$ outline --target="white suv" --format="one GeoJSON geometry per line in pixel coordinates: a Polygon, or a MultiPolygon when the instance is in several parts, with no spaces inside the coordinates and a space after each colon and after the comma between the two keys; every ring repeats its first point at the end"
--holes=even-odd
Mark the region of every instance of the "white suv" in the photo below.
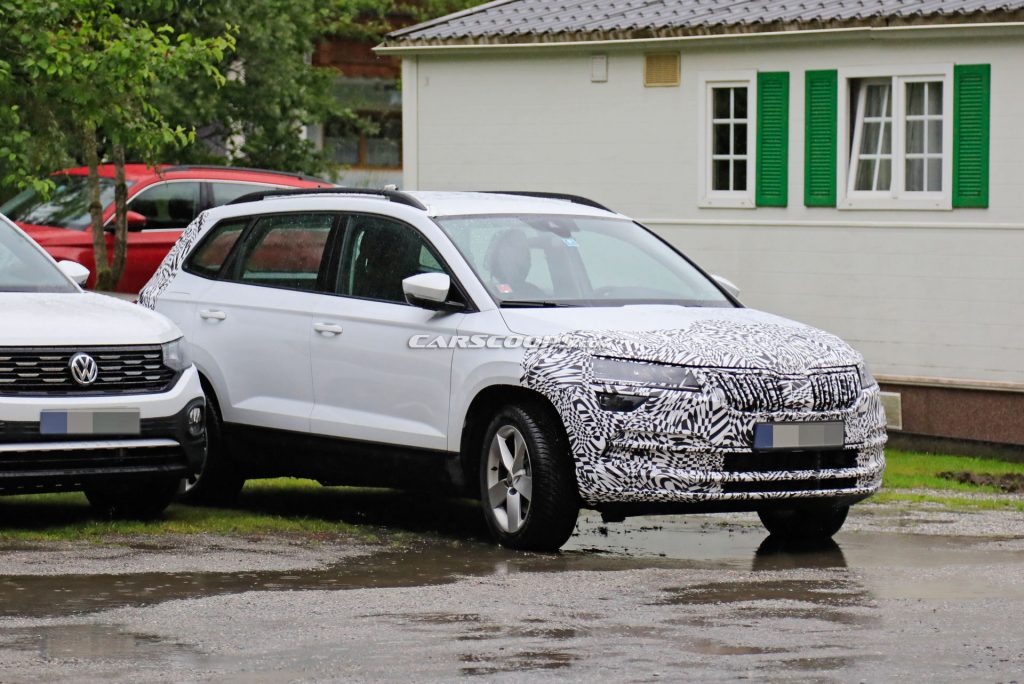
{"type": "Polygon", "coordinates": [[[743,307],[732,294],[657,236],[631,220],[582,198],[544,194],[333,190],[261,193],[200,215],[141,294],[141,301],[174,319],[186,335],[210,402],[211,451],[203,474],[191,492],[196,498],[230,498],[247,478],[287,475],[312,477],[326,484],[383,485],[433,492],[447,490],[477,495],[497,541],[514,548],[555,549],[570,536],[581,504],[610,518],[662,512],[757,510],[771,534],[829,537],[841,527],[850,505],[880,488],[886,438],[878,388],[859,354],[838,338],[814,328],[743,307]]]}
{"type": "Polygon", "coordinates": [[[111,516],[148,518],[160,514],[175,496],[180,481],[201,467],[205,453],[205,401],[196,368],[189,363],[180,331],[167,319],[126,302],[80,290],[90,271],[75,262],[56,263],[12,223],[0,215],[0,491],[1,495],[82,490],[94,507],[111,516]]]}

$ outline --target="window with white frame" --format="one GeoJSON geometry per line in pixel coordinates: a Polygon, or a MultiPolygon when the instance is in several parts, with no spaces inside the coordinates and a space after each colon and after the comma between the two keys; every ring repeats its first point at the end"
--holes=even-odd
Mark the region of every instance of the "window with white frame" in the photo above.
{"type": "Polygon", "coordinates": [[[845,130],[845,159],[840,159],[840,173],[845,172],[845,183],[839,184],[846,192],[842,206],[892,208],[928,206],[948,209],[951,193],[951,120],[948,74],[924,75],[908,74],[846,78],[845,85],[848,118],[845,130]]]}
{"type": "Polygon", "coordinates": [[[744,73],[742,79],[733,74],[720,80],[704,79],[704,118],[703,135],[702,206],[753,206],[754,163],[753,146],[754,124],[754,106],[753,79],[744,73]]]}

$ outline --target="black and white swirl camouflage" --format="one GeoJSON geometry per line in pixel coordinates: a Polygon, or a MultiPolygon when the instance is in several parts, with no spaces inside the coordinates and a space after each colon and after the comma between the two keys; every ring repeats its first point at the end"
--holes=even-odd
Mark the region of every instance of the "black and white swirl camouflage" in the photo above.
{"type": "Polygon", "coordinates": [[[561,414],[570,440],[580,494],[591,505],[614,502],[697,502],[868,495],[879,489],[884,466],[885,420],[877,386],[861,387],[858,368],[864,359],[839,338],[811,327],[794,324],[712,319],[698,321],[681,329],[648,331],[580,331],[563,334],[551,344],[528,350],[524,359],[522,384],[545,395],[561,414]],[[761,470],[725,469],[727,455],[751,454],[755,423],[826,421],[845,422],[845,450],[851,451],[851,463],[841,468],[806,470],[761,470]],[[699,392],[609,384],[593,377],[594,355],[688,366],[701,384],[699,392]],[[599,393],[643,395],[647,399],[636,411],[606,411],[598,401],[599,393]],[[780,480],[822,480],[821,489],[786,491],[780,480]],[[729,487],[729,483],[774,482],[761,491],[755,486],[729,487]]]}
{"type": "Polygon", "coordinates": [[[151,278],[139,293],[138,303],[146,308],[154,309],[159,295],[163,293],[178,273],[183,262],[190,252],[191,248],[202,234],[207,221],[207,213],[203,212],[186,228],[151,278]]]}

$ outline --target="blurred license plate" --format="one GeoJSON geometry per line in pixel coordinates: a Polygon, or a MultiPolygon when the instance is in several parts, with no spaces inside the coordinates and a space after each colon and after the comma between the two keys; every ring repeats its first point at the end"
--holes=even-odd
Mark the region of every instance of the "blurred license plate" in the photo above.
{"type": "Polygon", "coordinates": [[[138,435],[141,431],[140,410],[113,410],[81,411],[42,411],[40,415],[40,433],[44,435],[138,435]]]}
{"type": "Polygon", "coordinates": [[[759,423],[754,426],[754,449],[816,449],[844,446],[844,422],[839,421],[823,422],[777,423],[759,423]]]}

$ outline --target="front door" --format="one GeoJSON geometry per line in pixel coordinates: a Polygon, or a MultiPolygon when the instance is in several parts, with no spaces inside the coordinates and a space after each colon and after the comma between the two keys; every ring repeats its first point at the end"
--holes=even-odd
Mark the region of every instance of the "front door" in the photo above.
{"type": "Polygon", "coordinates": [[[314,334],[311,345],[315,400],[311,428],[314,433],[364,441],[446,451],[452,356],[452,349],[410,349],[410,339],[415,335],[453,336],[465,314],[433,312],[406,304],[402,289],[402,279],[418,273],[444,270],[435,252],[417,229],[393,219],[376,216],[353,215],[349,217],[346,237],[339,249],[334,296],[321,297],[313,317],[314,334]]]}

